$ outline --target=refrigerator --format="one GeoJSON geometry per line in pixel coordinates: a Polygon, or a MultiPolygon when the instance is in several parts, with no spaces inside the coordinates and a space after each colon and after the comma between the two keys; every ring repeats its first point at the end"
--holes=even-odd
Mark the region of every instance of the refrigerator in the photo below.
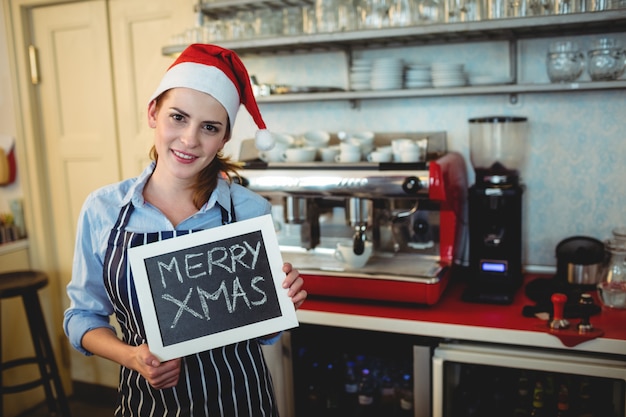
{"type": "Polygon", "coordinates": [[[536,349],[511,346],[465,343],[440,343],[434,350],[432,358],[432,389],[433,417],[524,416],[616,417],[626,417],[626,358],[621,356],[583,353],[575,351],[536,349]]]}

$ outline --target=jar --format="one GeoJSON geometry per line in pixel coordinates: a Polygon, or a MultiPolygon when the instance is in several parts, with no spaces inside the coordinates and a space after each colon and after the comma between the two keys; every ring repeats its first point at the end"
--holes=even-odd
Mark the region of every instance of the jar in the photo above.
{"type": "Polygon", "coordinates": [[[592,49],[588,51],[588,73],[593,81],[608,81],[617,79],[623,74],[625,65],[626,53],[617,40],[613,38],[600,38],[593,42],[592,49]]]}
{"type": "Polygon", "coordinates": [[[622,309],[626,308],[626,267],[625,263],[626,257],[626,246],[614,239],[610,239],[606,241],[605,246],[610,255],[607,267],[603,275],[603,279],[597,286],[598,294],[602,304],[608,307],[622,309]]]}
{"type": "Polygon", "coordinates": [[[571,41],[558,41],[551,44],[547,56],[547,70],[548,76],[551,82],[572,82],[578,79],[582,73],[584,68],[584,54],[579,50],[578,43],[571,41]]]}

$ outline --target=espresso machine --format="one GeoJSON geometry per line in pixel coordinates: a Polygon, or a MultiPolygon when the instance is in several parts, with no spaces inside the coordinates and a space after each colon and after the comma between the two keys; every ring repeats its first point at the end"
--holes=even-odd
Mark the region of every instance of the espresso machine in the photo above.
{"type": "Polygon", "coordinates": [[[470,261],[468,286],[462,297],[465,301],[498,304],[511,304],[516,291],[522,283],[522,199],[524,188],[520,181],[520,172],[525,160],[527,141],[527,119],[523,117],[495,116],[469,119],[470,147],[470,157],[476,176],[475,183],[469,190],[469,257],[470,261]]]}
{"type": "MultiPolygon", "coordinates": [[[[243,141],[239,159],[244,163],[240,173],[243,185],[267,198],[272,203],[272,215],[283,260],[294,264],[305,278],[309,295],[432,304],[437,302],[447,285],[452,265],[467,264],[467,172],[464,159],[459,153],[447,152],[445,132],[404,133],[376,133],[374,146],[388,146],[393,138],[427,139],[427,149],[424,160],[410,163],[381,162],[329,163],[320,161],[308,162],[264,162],[256,157],[253,141],[243,141]],[[362,253],[365,244],[373,245],[373,253],[364,267],[350,269],[336,259],[334,255],[339,242],[351,242],[355,254],[362,253]]],[[[341,135],[332,133],[330,145],[337,144],[341,135]]]]}

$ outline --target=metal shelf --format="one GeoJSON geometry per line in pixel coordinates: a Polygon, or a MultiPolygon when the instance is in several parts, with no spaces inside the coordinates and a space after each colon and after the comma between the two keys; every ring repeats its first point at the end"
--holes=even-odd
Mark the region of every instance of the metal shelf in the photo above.
{"type": "MultiPolygon", "coordinates": [[[[418,25],[409,27],[386,28],[373,30],[359,30],[343,32],[245,39],[219,42],[221,46],[237,51],[240,55],[251,54],[272,54],[367,48],[462,42],[523,39],[553,36],[566,36],[599,33],[622,32],[626,29],[626,9],[599,12],[489,20],[480,21],[418,25]]],[[[202,12],[209,15],[223,13],[227,8],[231,11],[240,7],[270,7],[269,4],[292,4],[302,0],[238,0],[207,3],[202,4],[202,12]]],[[[187,45],[173,45],[161,48],[164,55],[174,55],[181,52],[187,45]]]]}
{"type": "Polygon", "coordinates": [[[563,83],[528,84],[521,85],[517,84],[439,88],[404,89],[398,90],[383,90],[351,91],[324,93],[271,95],[256,98],[258,103],[278,103],[324,101],[335,101],[346,100],[353,101],[377,99],[424,97],[433,97],[473,95],[507,94],[512,95],[511,100],[515,100],[515,95],[520,94],[554,92],[565,92],[588,91],[626,88],[626,79],[617,81],[595,82],[563,83]]]}
{"type": "MultiPolygon", "coordinates": [[[[468,22],[432,24],[403,27],[291,36],[264,37],[219,42],[221,46],[237,51],[241,55],[270,55],[339,50],[349,52],[360,49],[399,46],[505,40],[514,48],[518,39],[524,39],[620,32],[626,31],[626,8],[599,12],[489,20],[468,22]]],[[[626,89],[626,80],[605,82],[554,83],[536,84],[519,84],[392,90],[355,91],[274,95],[258,97],[258,103],[277,103],[346,100],[356,102],[363,100],[398,98],[474,95],[509,94],[511,102],[515,101],[518,94],[604,90],[613,89],[626,89]]],[[[212,18],[227,15],[239,10],[266,8],[279,8],[291,5],[311,4],[314,0],[220,0],[198,5],[201,13],[212,18]]],[[[173,45],[161,48],[164,55],[177,55],[188,45],[173,45]]],[[[516,81],[516,75],[512,73],[512,79],[516,81]]],[[[512,52],[512,60],[516,59],[512,52]]]]}

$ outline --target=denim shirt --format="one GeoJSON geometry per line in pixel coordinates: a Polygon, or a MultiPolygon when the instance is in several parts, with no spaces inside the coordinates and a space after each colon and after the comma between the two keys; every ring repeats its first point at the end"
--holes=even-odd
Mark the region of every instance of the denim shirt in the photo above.
{"type": "Polygon", "coordinates": [[[232,220],[231,205],[231,197],[234,204],[237,220],[243,220],[271,213],[271,205],[266,199],[237,184],[230,184],[225,180],[220,178],[207,203],[194,214],[180,223],[176,227],[155,207],[143,199],[143,190],[156,165],[153,161],[138,177],[126,180],[100,188],[89,195],[84,203],[79,216],[73,263],[72,278],[66,289],[71,305],[65,312],[63,326],[72,346],[84,354],[91,355],[81,345],[82,336],[90,330],[101,327],[109,328],[115,331],[109,320],[114,311],[105,289],[103,277],[103,265],[109,235],[118,217],[120,211],[129,201],[135,206],[126,229],[131,232],[142,233],[177,230],[197,230],[206,229],[222,225],[222,208],[226,210],[232,220]]]}

